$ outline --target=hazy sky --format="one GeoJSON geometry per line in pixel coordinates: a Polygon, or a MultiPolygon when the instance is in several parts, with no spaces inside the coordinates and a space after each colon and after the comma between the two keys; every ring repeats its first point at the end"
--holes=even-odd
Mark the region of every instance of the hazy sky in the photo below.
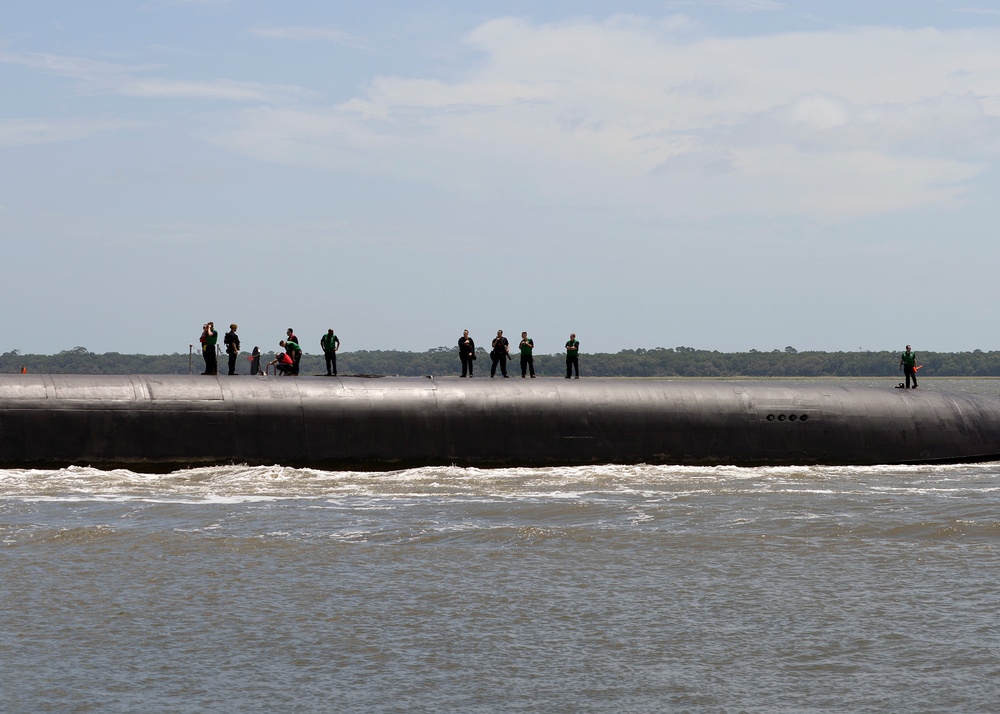
{"type": "Polygon", "coordinates": [[[556,353],[574,330],[584,352],[679,346],[735,351],[783,349],[1000,349],[997,273],[1000,263],[1000,5],[990,0],[829,0],[526,1],[432,0],[425,2],[297,0],[37,0],[8,4],[0,14],[0,276],[9,296],[0,323],[0,351],[52,353],[82,345],[94,352],[185,353],[205,321],[238,322],[244,347],[273,348],[290,325],[313,353],[327,327],[335,328],[345,349],[422,349],[455,344],[464,327],[485,345],[499,328],[512,337],[527,329],[540,353],[556,353]]]}

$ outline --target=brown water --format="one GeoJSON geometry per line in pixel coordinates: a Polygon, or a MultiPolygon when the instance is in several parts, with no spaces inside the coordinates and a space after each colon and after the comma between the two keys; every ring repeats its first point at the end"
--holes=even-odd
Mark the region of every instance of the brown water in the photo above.
{"type": "MultiPolygon", "coordinates": [[[[434,468],[376,474],[230,466],[154,475],[75,468],[56,471],[0,471],[0,712],[228,711],[363,712],[866,712],[994,712],[1000,699],[1000,463],[932,467],[688,468],[636,466],[489,470],[434,468]]],[[[956,380],[958,388],[996,394],[997,380],[956,380]]],[[[928,378],[920,388],[957,388],[928,378]]]]}

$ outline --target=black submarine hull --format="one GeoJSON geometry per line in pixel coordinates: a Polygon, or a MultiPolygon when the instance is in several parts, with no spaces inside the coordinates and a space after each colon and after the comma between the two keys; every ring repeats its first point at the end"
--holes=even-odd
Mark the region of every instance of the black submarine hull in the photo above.
{"type": "Polygon", "coordinates": [[[452,465],[485,467],[647,463],[687,465],[855,465],[978,461],[1000,459],[1000,398],[965,393],[759,382],[581,379],[279,378],[275,377],[0,375],[0,468],[51,468],[75,465],[154,471],[218,464],[281,465],[336,469],[385,470],[419,466],[452,465]]]}

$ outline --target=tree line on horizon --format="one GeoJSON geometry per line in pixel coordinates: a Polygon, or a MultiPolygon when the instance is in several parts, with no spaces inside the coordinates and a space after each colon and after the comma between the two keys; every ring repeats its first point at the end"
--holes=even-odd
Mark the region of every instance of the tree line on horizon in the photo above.
{"type": "MultiPolygon", "coordinates": [[[[580,357],[581,375],[597,377],[698,377],[709,378],[772,377],[885,377],[899,375],[899,351],[828,352],[795,350],[792,346],[781,350],[726,353],[681,346],[676,348],[624,349],[616,353],[583,353],[580,357]]],[[[205,366],[199,353],[190,358],[188,354],[151,355],[91,352],[82,346],[51,355],[22,354],[18,349],[0,354],[0,373],[17,373],[24,369],[30,373],[79,374],[200,374],[205,366]]],[[[338,352],[338,371],[340,375],[456,376],[461,372],[456,346],[433,348],[423,352],[389,350],[338,352]]],[[[977,349],[970,352],[918,352],[918,363],[922,365],[921,376],[966,377],[1000,377],[1000,351],[985,351],[977,349]]],[[[565,374],[565,354],[535,354],[535,371],[541,376],[560,376],[565,374]]],[[[301,370],[304,375],[325,373],[323,354],[303,354],[301,370]]],[[[479,347],[475,371],[477,376],[488,376],[490,366],[488,351],[479,347]]],[[[240,355],[237,372],[249,374],[248,352],[240,355]]],[[[519,356],[515,352],[507,370],[512,375],[519,375],[519,356]]],[[[271,359],[271,352],[262,356],[262,365],[271,359]]],[[[220,360],[220,373],[225,371],[225,358],[220,360]]]]}

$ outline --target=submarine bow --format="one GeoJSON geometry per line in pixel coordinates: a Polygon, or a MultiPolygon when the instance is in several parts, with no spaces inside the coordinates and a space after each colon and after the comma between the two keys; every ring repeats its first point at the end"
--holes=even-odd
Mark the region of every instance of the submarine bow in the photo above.
{"type": "Polygon", "coordinates": [[[1000,458],[1000,398],[965,393],[750,382],[588,379],[474,380],[415,378],[290,378],[175,376],[0,375],[0,467],[49,468],[77,465],[155,471],[229,463],[375,470],[434,465],[493,466],[585,465],[599,463],[705,465],[834,465],[982,461],[1000,458]]]}

